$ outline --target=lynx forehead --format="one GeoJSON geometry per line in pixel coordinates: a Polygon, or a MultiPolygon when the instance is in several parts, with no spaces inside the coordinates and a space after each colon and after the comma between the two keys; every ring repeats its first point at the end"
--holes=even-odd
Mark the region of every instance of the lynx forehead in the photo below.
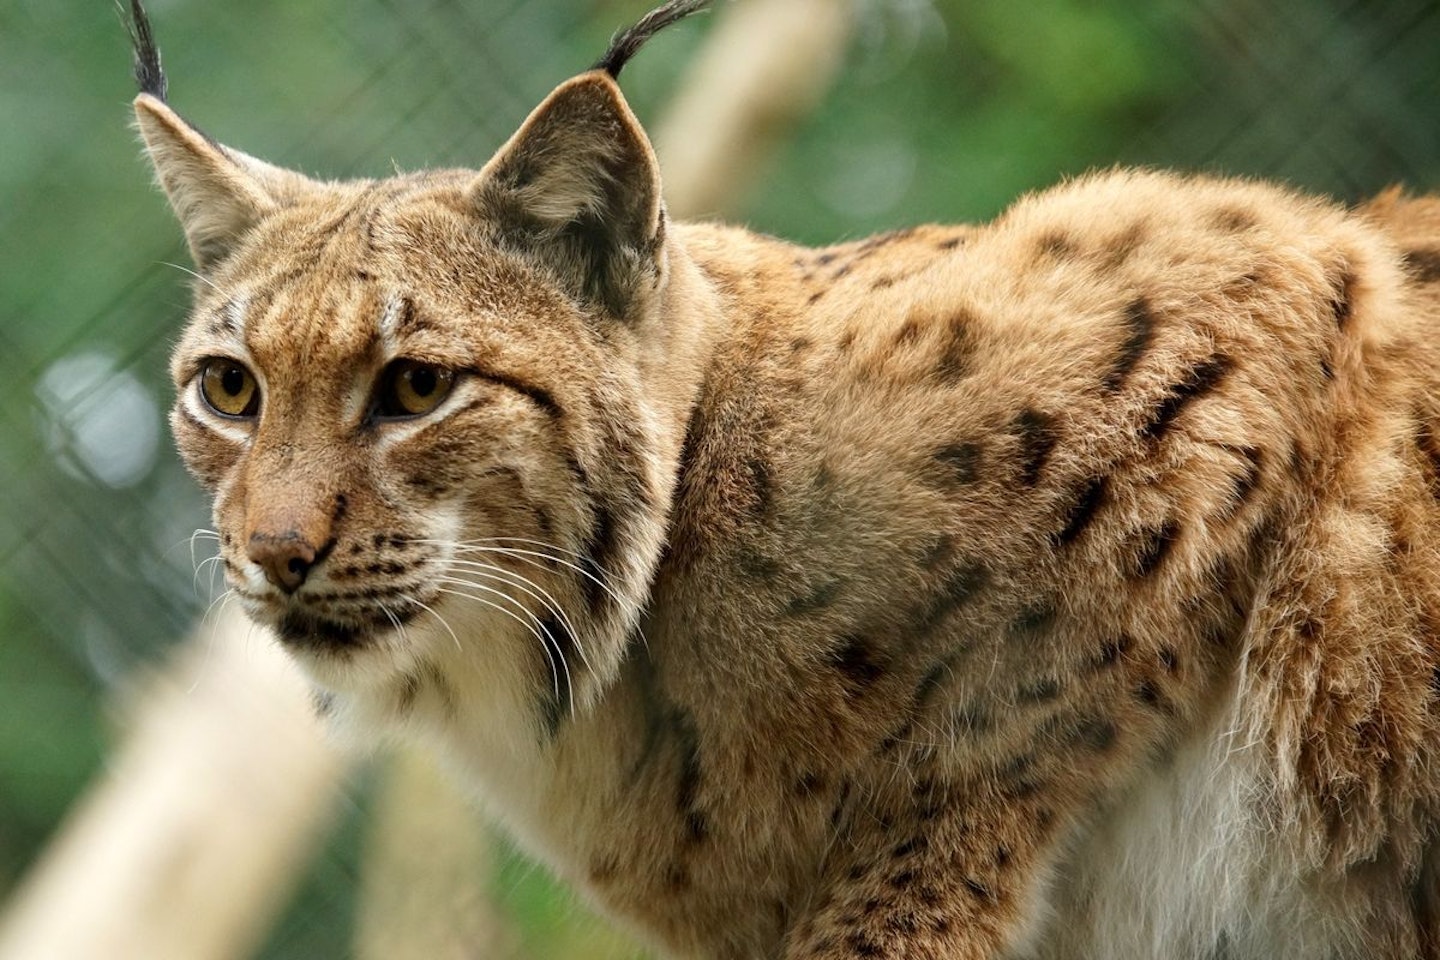
{"type": "Polygon", "coordinates": [[[136,5],[137,123],[205,281],[175,355],[174,434],[189,467],[212,494],[229,585],[313,677],[333,723],[364,735],[407,734],[450,756],[527,846],[669,956],[719,958],[1401,958],[1440,957],[1440,200],[1388,194],[1354,211],[1262,183],[1123,171],[1093,175],[1022,200],[989,225],[915,228],[815,251],[728,227],[669,222],[652,150],[615,79],[646,37],[706,3],[667,3],[620,36],[595,68],[560,85],[483,168],[322,184],[217,144],[171,111],[148,23],[136,5]]]}

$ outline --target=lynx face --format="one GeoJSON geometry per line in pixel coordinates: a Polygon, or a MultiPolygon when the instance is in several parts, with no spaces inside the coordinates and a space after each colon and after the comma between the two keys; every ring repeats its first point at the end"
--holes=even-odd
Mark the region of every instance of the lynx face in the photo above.
{"type": "Polygon", "coordinates": [[[212,144],[152,97],[138,101],[139,122],[204,273],[191,320],[172,361],[177,397],[171,420],[185,462],[212,494],[227,581],[254,620],[269,626],[327,687],[365,686],[435,669],[434,658],[457,648],[478,663],[502,659],[565,710],[613,667],[656,555],[681,424],[658,422],[648,397],[667,393],[663,380],[674,344],[653,318],[669,272],[650,151],[609,78],[592,73],[560,89],[485,171],[430,173],[375,182],[318,184],[212,144]],[[627,227],[600,237],[586,232],[597,215],[627,227]],[[459,636],[492,636],[495,649],[479,650],[459,636]],[[621,173],[630,190],[603,192],[621,173]]]}

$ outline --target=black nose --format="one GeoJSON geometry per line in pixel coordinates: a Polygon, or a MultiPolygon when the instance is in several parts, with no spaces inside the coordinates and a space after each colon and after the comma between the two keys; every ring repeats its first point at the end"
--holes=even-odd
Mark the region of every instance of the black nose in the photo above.
{"type": "Polygon", "coordinates": [[[302,585],[316,558],[316,548],[296,532],[277,535],[254,534],[249,540],[247,554],[252,561],[261,567],[270,583],[287,593],[292,593],[302,585]]]}

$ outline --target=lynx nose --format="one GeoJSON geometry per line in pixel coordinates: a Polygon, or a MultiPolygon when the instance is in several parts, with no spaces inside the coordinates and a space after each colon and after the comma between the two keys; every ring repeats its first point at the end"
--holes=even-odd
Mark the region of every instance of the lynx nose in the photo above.
{"type": "Polygon", "coordinates": [[[317,551],[299,532],[292,531],[281,535],[269,535],[258,532],[252,535],[248,543],[247,554],[252,561],[261,567],[270,583],[287,593],[293,593],[305,580],[309,570],[315,562],[317,551]]]}

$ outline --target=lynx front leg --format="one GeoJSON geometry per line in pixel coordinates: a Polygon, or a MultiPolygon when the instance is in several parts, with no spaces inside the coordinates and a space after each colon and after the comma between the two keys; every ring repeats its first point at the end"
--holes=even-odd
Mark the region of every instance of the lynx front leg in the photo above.
{"type": "Polygon", "coordinates": [[[866,958],[918,960],[990,960],[1001,957],[1023,937],[1035,912],[1039,867],[1058,815],[1019,768],[995,780],[964,787],[924,777],[890,787],[887,798],[857,803],[846,815],[843,841],[836,846],[821,892],[791,932],[784,960],[852,960],[866,958]]]}

